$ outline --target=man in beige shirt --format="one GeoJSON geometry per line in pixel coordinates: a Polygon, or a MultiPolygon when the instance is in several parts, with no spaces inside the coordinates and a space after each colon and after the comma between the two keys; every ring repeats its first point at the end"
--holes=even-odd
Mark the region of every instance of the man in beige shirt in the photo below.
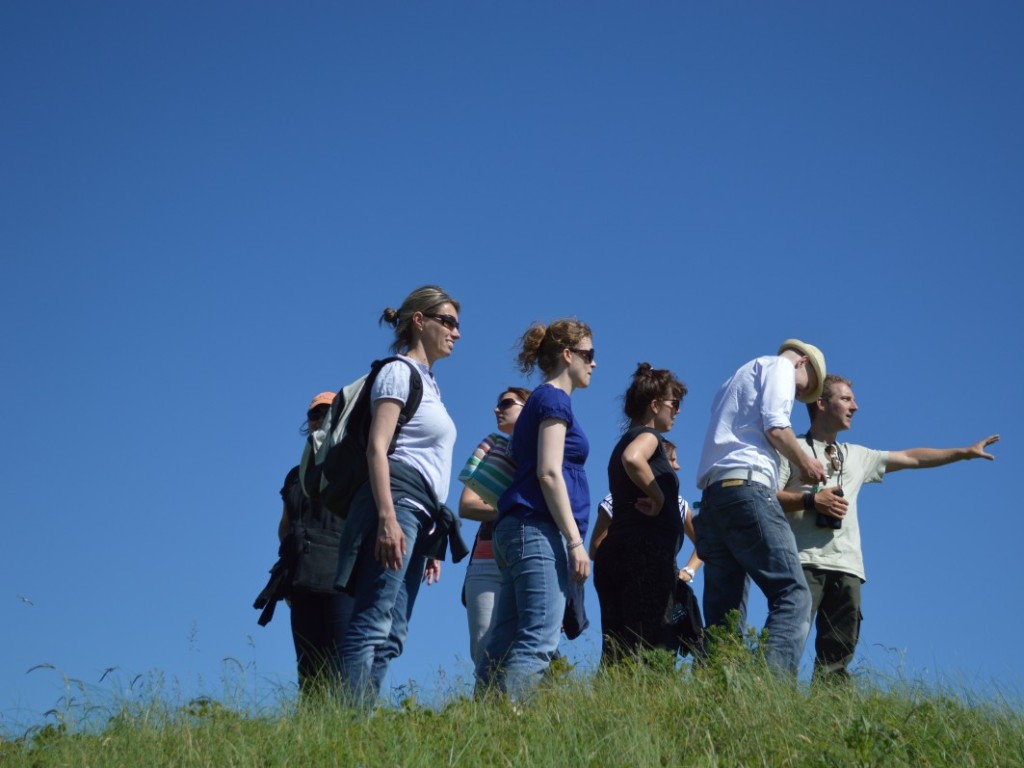
{"type": "Polygon", "coordinates": [[[886,472],[933,467],[975,458],[994,459],[985,449],[1000,438],[995,434],[965,448],[938,449],[922,448],[894,451],[879,451],[848,443],[836,443],[838,433],[850,428],[853,416],[858,409],[849,380],[836,375],[827,375],[820,397],[807,405],[811,423],[810,431],[797,439],[804,453],[823,461],[828,476],[825,483],[812,486],[804,483],[785,458],[780,463],[778,499],[794,531],[800,560],[812,598],[810,617],[816,628],[815,678],[824,675],[845,679],[859,635],[861,616],[861,585],[865,580],[856,498],[863,484],[882,481],[886,472]]]}

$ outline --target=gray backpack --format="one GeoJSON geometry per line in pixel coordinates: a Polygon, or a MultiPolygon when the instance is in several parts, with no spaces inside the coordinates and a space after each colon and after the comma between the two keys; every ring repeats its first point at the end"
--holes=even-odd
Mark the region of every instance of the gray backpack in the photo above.
{"type": "Polygon", "coordinates": [[[373,383],[383,366],[394,361],[403,361],[410,369],[410,394],[400,413],[397,425],[388,450],[389,455],[394,451],[398,435],[402,427],[413,417],[422,399],[422,378],[416,367],[403,358],[394,356],[372,362],[369,373],[346,386],[337,393],[329,413],[320,426],[308,436],[300,464],[300,482],[304,493],[312,500],[317,500],[334,514],[345,517],[356,493],[370,477],[366,456],[371,418],[370,395],[373,383]]]}

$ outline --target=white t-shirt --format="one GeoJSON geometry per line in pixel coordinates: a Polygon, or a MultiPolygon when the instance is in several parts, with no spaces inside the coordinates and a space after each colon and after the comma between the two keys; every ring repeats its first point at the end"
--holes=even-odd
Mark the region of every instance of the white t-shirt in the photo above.
{"type": "Polygon", "coordinates": [[[778,455],[765,434],[767,429],[791,427],[790,416],[796,392],[795,367],[789,359],[781,356],[764,356],[751,361],[743,366],[721,387],[712,404],[711,419],[704,442],[697,473],[697,486],[703,490],[711,481],[716,473],[736,469],[759,471],[772,479],[772,489],[777,487],[778,455]]]}
{"type": "MultiPolygon", "coordinates": [[[[434,490],[439,502],[445,503],[448,495],[452,464],[452,457],[457,431],[441,400],[440,391],[433,375],[426,366],[410,358],[402,356],[416,367],[422,378],[423,392],[420,404],[412,418],[400,431],[394,452],[391,457],[418,470],[434,490]]],[[[371,389],[371,410],[375,412],[378,400],[384,398],[406,403],[410,390],[411,372],[406,364],[396,361],[383,366],[371,389]]]]}

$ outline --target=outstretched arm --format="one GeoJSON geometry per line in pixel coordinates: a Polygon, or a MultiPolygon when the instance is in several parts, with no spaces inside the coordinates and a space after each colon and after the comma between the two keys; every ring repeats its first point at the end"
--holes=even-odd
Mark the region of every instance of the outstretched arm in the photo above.
{"type": "Polygon", "coordinates": [[[892,472],[904,469],[917,469],[935,467],[960,461],[981,458],[993,461],[995,457],[984,450],[990,445],[998,441],[1000,437],[997,433],[965,448],[938,449],[926,448],[919,448],[896,451],[890,451],[886,467],[886,472],[892,472]]]}

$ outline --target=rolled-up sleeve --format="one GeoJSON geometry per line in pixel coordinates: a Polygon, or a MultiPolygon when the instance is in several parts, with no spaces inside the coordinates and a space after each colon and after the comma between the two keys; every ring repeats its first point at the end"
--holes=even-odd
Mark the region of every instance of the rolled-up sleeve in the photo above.
{"type": "Polygon", "coordinates": [[[761,405],[762,422],[765,430],[774,429],[784,429],[791,426],[790,418],[794,400],[796,387],[795,368],[792,362],[783,357],[779,357],[762,367],[759,374],[762,378],[761,385],[762,396],[761,405]]]}

